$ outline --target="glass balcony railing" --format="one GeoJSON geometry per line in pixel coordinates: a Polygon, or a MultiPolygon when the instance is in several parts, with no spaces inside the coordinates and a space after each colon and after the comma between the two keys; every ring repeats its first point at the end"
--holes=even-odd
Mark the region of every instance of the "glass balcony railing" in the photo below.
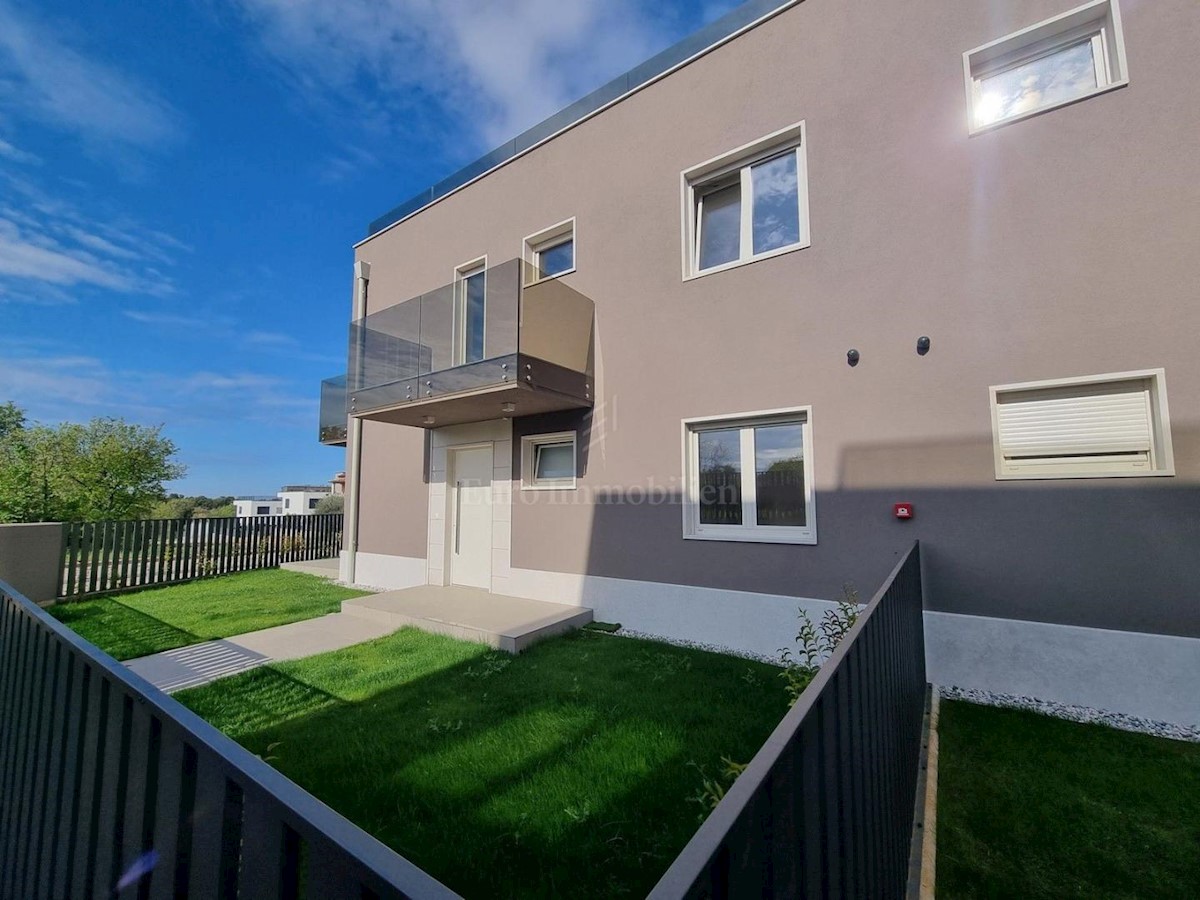
{"type": "Polygon", "coordinates": [[[348,393],[351,416],[428,427],[592,406],[594,303],[558,279],[544,277],[523,260],[514,260],[489,268],[463,272],[456,282],[386,308],[350,325],[348,393]]]}
{"type": "Polygon", "coordinates": [[[347,441],[348,406],[347,397],[347,376],[344,374],[321,381],[319,419],[319,439],[322,444],[333,446],[344,446],[347,441]]]}

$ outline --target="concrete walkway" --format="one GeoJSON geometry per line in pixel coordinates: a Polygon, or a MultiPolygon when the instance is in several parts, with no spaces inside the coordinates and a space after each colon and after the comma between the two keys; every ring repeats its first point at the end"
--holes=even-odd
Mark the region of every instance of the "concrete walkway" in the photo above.
{"type": "Polygon", "coordinates": [[[298,572],[313,575],[324,578],[333,579],[339,578],[340,558],[335,557],[323,559],[281,563],[280,568],[285,570],[298,572]]]}
{"type": "Polygon", "coordinates": [[[399,626],[339,612],[316,618],[180,648],[125,662],[129,669],[167,693],[201,685],[273,662],[305,657],[339,649],[387,635],[399,626]]]}

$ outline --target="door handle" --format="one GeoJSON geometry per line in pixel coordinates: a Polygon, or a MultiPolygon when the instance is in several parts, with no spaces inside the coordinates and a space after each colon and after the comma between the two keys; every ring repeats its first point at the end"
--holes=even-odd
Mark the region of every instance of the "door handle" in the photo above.
{"type": "Polygon", "coordinates": [[[460,480],[456,482],[455,501],[455,547],[454,551],[456,555],[460,553],[461,517],[461,493],[463,482],[460,480]]]}

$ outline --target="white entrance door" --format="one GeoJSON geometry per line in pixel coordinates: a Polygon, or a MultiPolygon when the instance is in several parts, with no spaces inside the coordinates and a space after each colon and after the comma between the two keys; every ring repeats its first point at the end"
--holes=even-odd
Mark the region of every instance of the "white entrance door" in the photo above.
{"type": "Polygon", "coordinates": [[[452,450],[450,512],[450,583],[491,589],[492,514],[491,507],[492,447],[452,450]]]}

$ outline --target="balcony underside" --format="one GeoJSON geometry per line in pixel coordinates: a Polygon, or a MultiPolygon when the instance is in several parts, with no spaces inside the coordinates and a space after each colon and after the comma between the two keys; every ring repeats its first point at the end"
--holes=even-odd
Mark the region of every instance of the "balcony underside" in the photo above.
{"type": "Polygon", "coordinates": [[[472,380],[470,370],[476,368],[497,371],[495,360],[355,392],[352,396],[351,415],[364,420],[431,428],[589,407],[593,406],[590,376],[523,355],[515,355],[510,362],[511,380],[459,387],[472,380]]]}

